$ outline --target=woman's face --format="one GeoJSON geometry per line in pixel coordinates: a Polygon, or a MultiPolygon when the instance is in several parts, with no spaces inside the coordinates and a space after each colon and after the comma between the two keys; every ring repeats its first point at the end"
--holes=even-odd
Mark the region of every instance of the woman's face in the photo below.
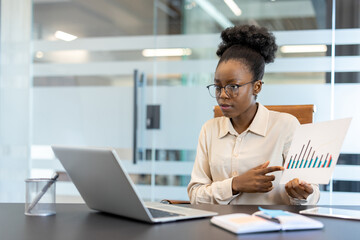
{"type": "Polygon", "coordinates": [[[251,83],[253,80],[253,74],[250,72],[245,64],[239,61],[233,60],[228,60],[228,61],[220,63],[217,68],[215,73],[214,84],[220,87],[224,87],[229,84],[236,84],[241,85],[246,83],[250,83],[245,85],[238,88],[237,91],[238,91],[236,96],[230,96],[225,93],[224,89],[221,89],[221,93],[216,98],[219,105],[225,117],[235,118],[240,116],[256,104],[255,96],[261,89],[261,80],[255,83],[251,83]]]}

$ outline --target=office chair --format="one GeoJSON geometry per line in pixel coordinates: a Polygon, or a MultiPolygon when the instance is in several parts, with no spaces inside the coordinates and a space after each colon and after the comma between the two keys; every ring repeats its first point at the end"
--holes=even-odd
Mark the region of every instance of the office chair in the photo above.
{"type": "MultiPolygon", "coordinates": [[[[311,104],[308,105],[266,105],[265,107],[269,110],[280,112],[288,113],[296,117],[300,123],[301,124],[313,123],[313,114],[315,111],[315,106],[311,104]]],[[[223,116],[223,114],[220,108],[220,106],[214,106],[214,118],[223,116]]]]}
{"type": "MultiPolygon", "coordinates": [[[[269,110],[280,112],[288,113],[296,117],[300,123],[301,124],[313,123],[313,115],[315,111],[315,106],[311,104],[308,105],[270,105],[264,106],[269,110]]],[[[161,201],[162,203],[173,204],[188,204],[191,202],[187,201],[173,200],[165,199],[161,201]]],[[[218,106],[214,106],[214,118],[223,116],[220,106],[216,105],[218,106]]]]}

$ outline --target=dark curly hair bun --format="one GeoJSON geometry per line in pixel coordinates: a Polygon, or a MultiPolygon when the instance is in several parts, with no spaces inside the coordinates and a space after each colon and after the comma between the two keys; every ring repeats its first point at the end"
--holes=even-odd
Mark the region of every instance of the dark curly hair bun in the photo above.
{"type": "Polygon", "coordinates": [[[221,58],[226,50],[235,45],[249,48],[260,54],[264,59],[265,63],[274,62],[276,52],[278,47],[275,42],[275,36],[265,28],[261,27],[257,27],[253,25],[243,25],[226,28],[221,34],[222,41],[220,44],[216,53],[221,58]]]}

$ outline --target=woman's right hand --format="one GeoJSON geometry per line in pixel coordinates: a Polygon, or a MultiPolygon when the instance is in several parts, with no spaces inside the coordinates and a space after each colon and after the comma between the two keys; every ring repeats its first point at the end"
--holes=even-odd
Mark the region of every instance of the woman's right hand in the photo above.
{"type": "Polygon", "coordinates": [[[262,193],[271,191],[273,188],[272,181],[276,179],[274,175],[265,175],[275,171],[281,171],[285,169],[281,166],[274,166],[268,167],[269,161],[267,162],[249,170],[243,174],[233,178],[232,185],[233,194],[236,194],[240,192],[255,193],[262,192],[262,193]]]}

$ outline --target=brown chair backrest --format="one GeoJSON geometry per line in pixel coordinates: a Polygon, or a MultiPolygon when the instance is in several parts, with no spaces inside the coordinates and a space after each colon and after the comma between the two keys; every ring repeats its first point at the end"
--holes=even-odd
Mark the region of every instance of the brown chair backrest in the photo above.
{"type": "MultiPolygon", "coordinates": [[[[309,105],[270,105],[264,106],[268,109],[274,111],[283,112],[288,113],[294,116],[299,120],[300,124],[312,123],[313,121],[313,114],[315,111],[315,106],[311,104],[309,105]]],[[[223,114],[219,106],[215,106],[214,109],[214,117],[219,117],[223,116],[223,114]]]]}

